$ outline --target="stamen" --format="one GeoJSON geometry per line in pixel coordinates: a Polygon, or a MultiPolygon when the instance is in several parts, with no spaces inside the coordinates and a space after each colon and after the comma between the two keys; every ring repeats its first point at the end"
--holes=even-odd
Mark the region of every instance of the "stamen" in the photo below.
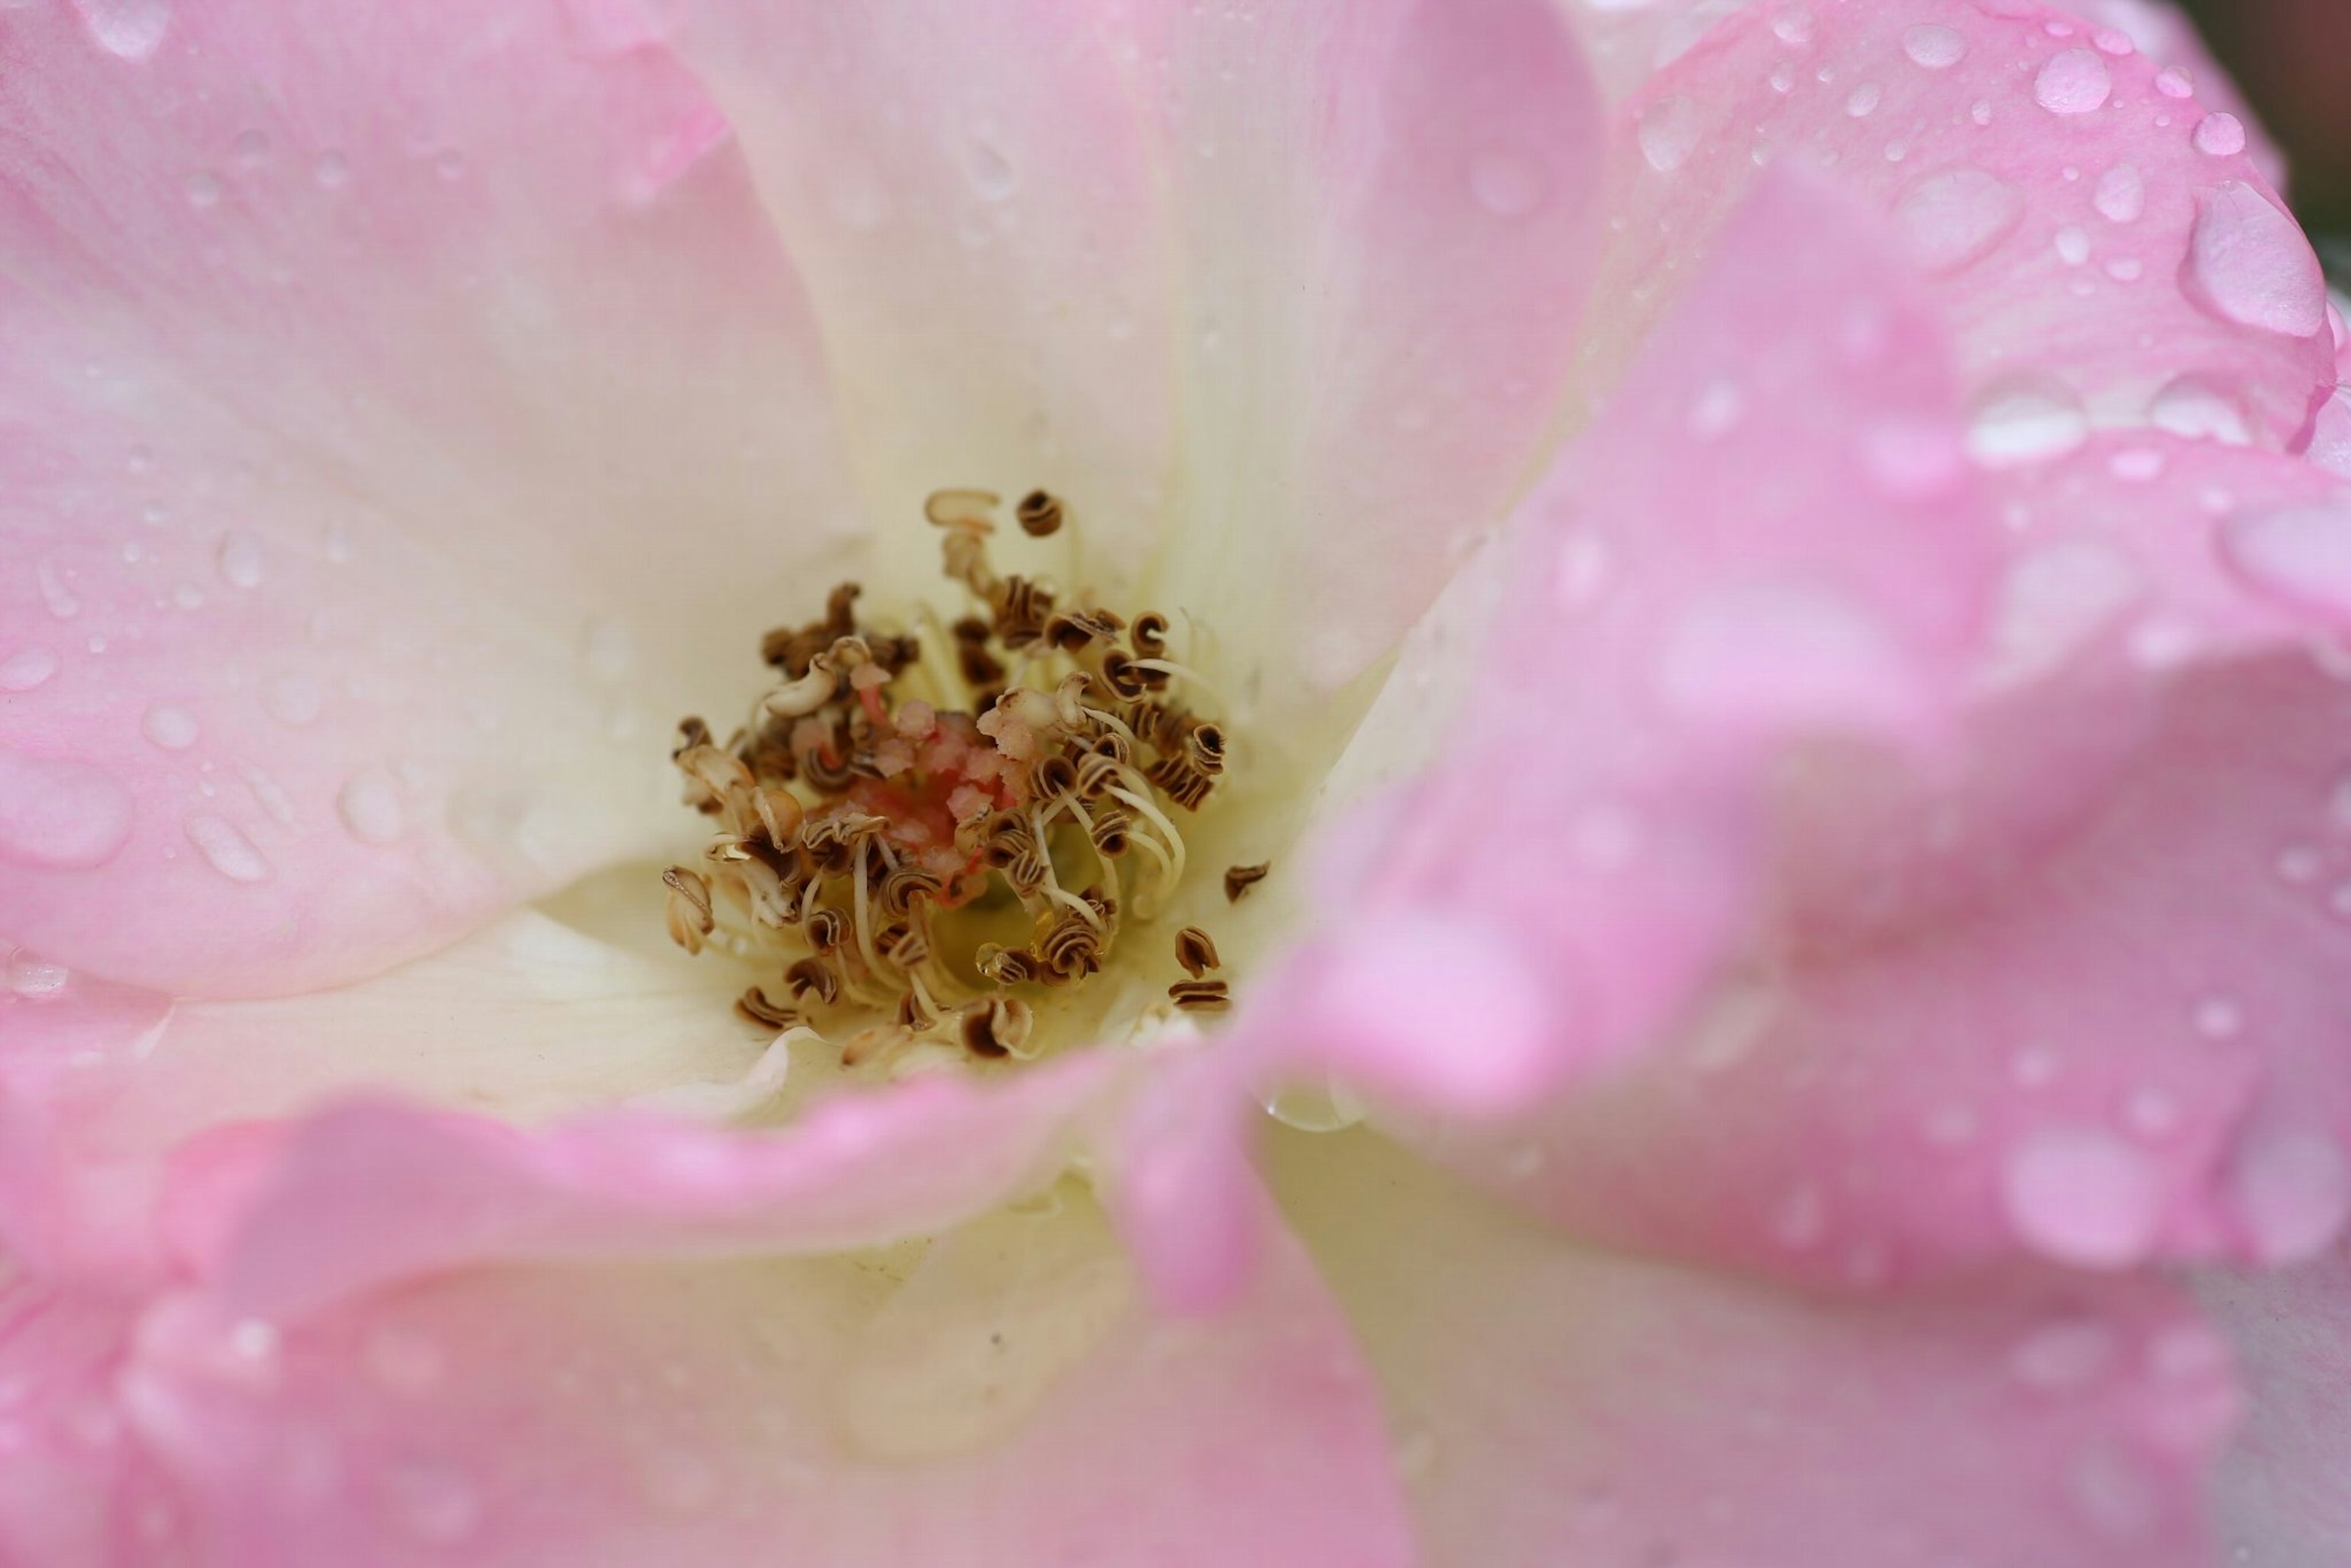
{"type": "Polygon", "coordinates": [[[1023,497],[1016,508],[1016,517],[1023,531],[1032,538],[1049,537],[1058,531],[1063,520],[1063,508],[1059,499],[1041,490],[1036,490],[1023,497]]]}
{"type": "Polygon", "coordinates": [[[1221,1011],[1229,1007],[1229,990],[1228,983],[1222,979],[1180,981],[1169,987],[1167,993],[1177,1008],[1189,1011],[1221,1011]]]}
{"type": "Polygon", "coordinates": [[[673,865],[663,873],[663,881],[671,889],[666,908],[667,925],[671,938],[690,954],[697,954],[716,926],[709,888],[704,878],[686,868],[673,865]]]}
{"type": "Polygon", "coordinates": [[[1177,933],[1175,939],[1176,956],[1179,964],[1196,980],[1207,971],[1220,967],[1217,951],[1212,938],[1197,926],[1187,926],[1177,933]]]}
{"type": "Polygon", "coordinates": [[[1236,865],[1228,868],[1223,877],[1223,887],[1228,903],[1238,903],[1259,882],[1270,873],[1269,862],[1249,865],[1236,865]]]}

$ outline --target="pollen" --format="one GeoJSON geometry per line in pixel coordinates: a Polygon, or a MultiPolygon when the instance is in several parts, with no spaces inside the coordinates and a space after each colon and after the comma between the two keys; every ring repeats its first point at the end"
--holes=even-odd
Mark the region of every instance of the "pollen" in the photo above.
{"type": "MultiPolygon", "coordinates": [[[[1180,820],[1208,806],[1228,768],[1228,729],[1199,705],[1218,700],[1207,678],[1170,656],[1170,618],[1154,610],[1125,616],[1034,573],[998,572],[991,556],[1001,498],[984,490],[936,491],[923,508],[941,538],[943,571],[967,601],[951,623],[923,609],[900,625],[862,614],[860,584],[836,586],[817,619],[768,631],[758,649],[776,679],[723,744],[701,717],[685,718],[672,753],[688,805],[712,821],[701,862],[664,872],[668,929],[689,953],[712,946],[764,971],[735,1005],[739,1017],[766,1030],[807,1028],[839,1045],[846,1065],[889,1064],[925,1042],[982,1060],[1034,1055],[1039,1009],[1104,969],[1128,931],[1168,906],[1187,866],[1180,820]]],[[[1168,1008],[1211,1011],[1228,1005],[1215,943],[1204,929],[1186,925],[1171,945],[1184,977],[1167,988],[1168,1008]]],[[[1012,507],[1021,535],[1044,540],[1078,526],[1062,499],[1038,490],[1012,507]]]]}

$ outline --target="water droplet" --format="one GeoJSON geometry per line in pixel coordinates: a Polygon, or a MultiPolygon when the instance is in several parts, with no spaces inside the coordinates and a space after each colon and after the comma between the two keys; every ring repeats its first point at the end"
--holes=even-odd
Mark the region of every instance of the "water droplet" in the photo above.
{"type": "Polygon", "coordinates": [[[198,209],[211,208],[218,204],[223,193],[219,180],[209,172],[198,171],[188,175],[183,184],[183,193],[190,205],[198,209]]]}
{"type": "Polygon", "coordinates": [[[1930,271],[1953,272],[1982,258],[2015,229],[2026,210],[2023,197],[2015,188],[1985,171],[1967,167],[1931,175],[1908,190],[1897,202],[1893,212],[1916,261],[1930,271]]]}
{"type": "Polygon", "coordinates": [[[1903,45],[1906,55],[1917,65],[1930,70],[1947,69],[1961,61],[1967,54],[1967,44],[1962,35],[1951,27],[1932,24],[1922,24],[1910,27],[1904,36],[1903,45]]]}
{"type": "Polygon", "coordinates": [[[2121,163],[2111,168],[2102,176],[2094,193],[2093,203],[2096,210],[2112,223],[2127,224],[2136,221],[2144,212],[2146,198],[2145,177],[2134,164],[2121,163]]]}
{"type": "Polygon", "coordinates": [[[36,998],[53,998],[63,992],[70,979],[70,972],[65,966],[43,958],[26,950],[19,949],[8,955],[5,967],[5,983],[7,989],[16,995],[36,998]]]}
{"type": "Polygon", "coordinates": [[[28,645],[0,660],[0,691],[18,693],[35,689],[53,677],[59,667],[56,655],[46,647],[28,645]]]}
{"type": "Polygon", "coordinates": [[[266,681],[261,687],[261,701],[266,712],[279,722],[293,726],[308,725],[319,716],[323,708],[324,694],[319,683],[308,675],[297,673],[276,675],[266,681]]]}
{"type": "Polygon", "coordinates": [[[2141,1262],[2152,1252],[2161,1229],[2164,1195],[2160,1173],[2148,1158],[2116,1134],[2093,1126],[2053,1126],[2026,1135],[2010,1150],[2001,1169],[2001,1199],[2008,1220],[2022,1242],[2053,1261],[2084,1268],[2119,1268],[2141,1262]]]}
{"type": "Polygon", "coordinates": [[[2199,1000],[2193,1011],[2193,1022],[2197,1032],[2207,1040],[2218,1041],[2232,1039],[2241,1032],[2244,1023],[2241,1009],[2231,999],[2223,997],[2211,997],[2199,1000]]]}
{"type": "Polygon", "coordinates": [[[0,747],[0,856],[26,864],[59,869],[89,869],[108,862],[128,841],[134,821],[134,806],[129,791],[110,776],[84,764],[31,756],[0,747]]]}
{"type": "Polygon", "coordinates": [[[135,62],[148,58],[159,48],[168,33],[172,15],[166,0],[76,0],[90,37],[101,48],[120,58],[135,62]]]}
{"type": "Polygon", "coordinates": [[[2168,455],[2158,447],[2130,447],[2118,450],[2108,458],[2108,468],[2113,476],[2126,483],[2144,484],[2158,479],[2168,468],[2168,455]]]}
{"type": "Polygon", "coordinates": [[[2193,81],[2188,72],[2181,68],[2171,67],[2160,71],[2156,79],[2156,88],[2163,96],[2177,100],[2184,100],[2194,96],[2193,81]]]}
{"type": "Polygon", "coordinates": [[[312,171],[314,180],[322,188],[332,190],[345,186],[350,179],[350,168],[347,156],[339,150],[329,148],[320,152],[314,160],[312,171]]]}
{"type": "Polygon", "coordinates": [[[216,557],[217,567],[223,579],[233,586],[244,589],[256,588],[266,577],[266,564],[261,543],[253,534],[241,529],[229,532],[220,544],[216,557]]]}
{"type": "Polygon", "coordinates": [[[142,720],[142,732],[152,743],[167,750],[183,750],[193,745],[202,732],[196,719],[184,709],[172,705],[159,703],[148,706],[142,720]]]}
{"type": "Polygon", "coordinates": [[[1873,113],[1882,101],[1884,89],[1876,83],[1865,83],[1855,88],[1848,97],[1844,110],[1849,118],[1865,118],[1873,113]]]}
{"type": "Polygon", "coordinates": [[[2181,1123],[2182,1112],[2177,1101],[2160,1090],[2147,1085],[2131,1090],[2121,1111],[2126,1129],[2142,1138],[2159,1139],[2178,1130],[2181,1123]]]}
{"type": "Polygon", "coordinates": [[[1693,406],[1690,417],[1690,429],[1703,440],[1716,440],[1728,434],[1740,423],[1746,412],[1746,396],[1735,382],[1723,381],[1711,383],[1693,406]]]}
{"type": "Polygon", "coordinates": [[[1814,19],[1807,9],[1802,6],[1793,6],[1781,14],[1772,23],[1773,33],[1781,42],[1793,47],[1802,47],[1810,43],[1814,34],[1814,19]]]}
{"type": "Polygon", "coordinates": [[[405,826],[404,809],[396,785],[387,771],[371,768],[350,776],[339,792],[337,801],[338,813],[351,836],[362,842],[378,846],[398,840],[405,826]]]}
{"type": "Polygon", "coordinates": [[[1688,98],[1677,96],[1661,99],[1642,110],[1637,127],[1637,139],[1645,159],[1658,172],[1672,172],[1686,162],[1697,145],[1700,130],[1698,106],[1688,98]]]}
{"type": "Polygon", "coordinates": [[[2087,263],[2092,252],[2092,245],[2087,233],[2078,226],[2069,225],[2059,230],[2053,239],[2053,246],[2062,261],[2070,266],[2078,267],[2087,263]]]}
{"type": "Polygon", "coordinates": [[[455,181],[463,177],[466,170],[467,162],[463,152],[454,149],[445,149],[435,154],[432,163],[435,172],[443,180],[455,181]]]}
{"type": "Polygon", "coordinates": [[[249,129],[239,133],[232,142],[231,152],[233,161],[238,168],[248,172],[258,168],[268,160],[270,150],[269,138],[258,129],[249,129]]]}
{"type": "Polygon", "coordinates": [[[2199,120],[2192,134],[2192,142],[2199,152],[2213,156],[2231,156],[2242,152],[2247,146],[2247,134],[2241,121],[2234,115],[2225,112],[2215,112],[2199,120]]]}
{"type": "Polygon", "coordinates": [[[2230,1182],[2235,1202],[2260,1261],[2273,1266],[2308,1260],[2330,1244],[2351,1216],[2351,1164],[2333,1140],[2318,1133],[2256,1133],[2236,1156],[2230,1182]]]}
{"type": "Polygon", "coordinates": [[[2081,447],[2089,437],[2089,419],[2078,400],[2061,383],[2042,376],[1998,383],[1980,401],[1970,423],[1967,439],[1969,453],[1979,462],[1992,468],[2024,465],[2063,456],[2081,447]]]}
{"type": "Polygon", "coordinates": [[[2313,504],[2241,515],[2222,526],[2218,544],[2224,561],[2251,585],[2289,601],[2351,616],[2351,514],[2329,506],[2313,504]]]}
{"type": "Polygon", "coordinates": [[[2184,277],[2199,303],[2227,320],[2296,338],[2311,338],[2326,327],[2326,286],[2318,260],[2298,225],[2252,185],[2231,182],[2199,193],[2199,209],[2184,277]]]}
{"type": "Polygon", "coordinates": [[[1479,154],[1470,164],[1470,187],[1475,199],[1485,210],[1506,219],[1520,218],[1538,211],[1548,194],[1549,179],[1541,163],[1531,156],[1513,151],[1492,151],[1479,154]]]}
{"type": "Polygon", "coordinates": [[[2075,47],[2061,51],[2047,61],[2036,77],[2033,91],[2035,101],[2043,109],[2062,116],[2092,112],[2105,105],[2112,92],[2112,78],[2106,61],[2092,48],[2075,47]]]}
{"type": "Polygon", "coordinates": [[[57,619],[68,619],[78,613],[81,603],[68,587],[54,562],[45,558],[37,563],[36,570],[37,585],[47,609],[57,619]]]}
{"type": "Polygon", "coordinates": [[[273,873],[267,860],[243,832],[225,819],[208,811],[190,814],[183,823],[186,836],[214,869],[232,881],[250,884],[267,881],[273,873]]]}
{"type": "Polygon", "coordinates": [[[2183,437],[2212,440],[2230,445],[2249,445],[2252,438],[2244,416],[2235,400],[2198,376],[2183,376],[2170,382],[2159,392],[2150,406],[2150,420],[2157,427],[2183,437]]]}
{"type": "Polygon", "coordinates": [[[1014,166],[1003,152],[983,134],[975,134],[964,143],[963,159],[966,176],[974,193],[986,202],[998,202],[1009,198],[1017,187],[1018,178],[1014,166]]]}
{"type": "Polygon", "coordinates": [[[1747,726],[1768,715],[1820,723],[1877,722],[1907,708],[1908,663],[1876,616],[1863,606],[1824,587],[1795,582],[1755,582],[1702,593],[1667,627],[1656,673],[1658,692],[1671,711],[1689,719],[1747,726]]]}
{"type": "Polygon", "coordinates": [[[2049,1391],[2077,1389],[2094,1381],[2112,1364],[2119,1347],[2115,1331],[2105,1323],[2087,1319],[2056,1321],[2035,1331],[2013,1346],[2007,1360],[2010,1371],[2018,1382],[2034,1389],[2049,1391]]]}

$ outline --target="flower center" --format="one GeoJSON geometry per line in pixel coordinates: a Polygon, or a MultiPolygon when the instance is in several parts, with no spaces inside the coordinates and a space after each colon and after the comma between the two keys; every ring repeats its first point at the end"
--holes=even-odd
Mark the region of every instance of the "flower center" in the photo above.
{"type": "MultiPolygon", "coordinates": [[[[997,572],[988,555],[999,498],[983,491],[946,490],[930,496],[925,512],[942,535],[944,573],[968,595],[968,612],[949,625],[925,608],[894,629],[860,620],[856,582],[834,588],[819,620],[768,632],[760,653],[779,677],[723,746],[700,717],[684,720],[673,758],[685,778],[685,801],[719,825],[698,866],[666,870],[670,935],[691,953],[715,945],[770,971],[736,1004],[746,1019],[777,1031],[805,1027],[841,1045],[845,1065],[888,1064],[925,1040],[981,1058],[1034,1055],[1037,1010],[1099,971],[1125,930],[1165,906],[1187,868],[1176,818],[1206,804],[1226,768],[1226,731],[1196,706],[1215,694],[1200,674],[1168,657],[1169,620],[1154,611],[1129,619],[1096,604],[1065,608],[1046,579],[997,572]]],[[[1215,942],[1190,925],[1176,934],[1173,956],[1186,975],[1166,989],[1172,1009],[1216,1011],[1228,1003],[1215,942]]],[[[1065,526],[1063,504],[1040,490],[1014,508],[1022,533],[1043,539],[1065,526]]],[[[1227,895],[1237,898],[1263,868],[1228,872],[1227,895]]]]}

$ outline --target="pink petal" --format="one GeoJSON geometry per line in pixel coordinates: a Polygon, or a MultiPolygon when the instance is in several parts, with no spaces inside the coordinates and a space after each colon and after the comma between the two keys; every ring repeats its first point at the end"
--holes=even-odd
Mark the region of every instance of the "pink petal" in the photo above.
{"type": "Polygon", "coordinates": [[[238,1156],[248,1171],[207,1170],[205,1184],[235,1204],[183,1203],[172,1214],[177,1243],[236,1312],[275,1316],[308,1312],[356,1292],[432,1271],[485,1262],[831,1250],[874,1246],[941,1228],[1050,1181],[1066,1160],[1077,1126],[1120,1074],[1114,1059],[1091,1055],[1023,1074],[1000,1090],[936,1077],[908,1082],[884,1093],[832,1097],[777,1134],[732,1134],[646,1114],[614,1113],[531,1134],[492,1121],[366,1102],[323,1113],[238,1156]]]}
{"type": "Polygon", "coordinates": [[[1528,1228],[1364,1134],[1282,1140],[1274,1165],[1276,1189],[1354,1323],[1389,1395],[1400,1449],[1432,1561],[1481,1564],[1736,1563],[1749,1568],[1947,1562],[2056,1568],[2198,1568],[2210,1562],[2199,1482],[2233,1408],[2226,1347],[2175,1291],[2151,1281],[2094,1282],[2026,1270],[1992,1274],[1934,1297],[1895,1303],[1843,1302],[1580,1249],[1528,1228]]]}
{"type": "Polygon", "coordinates": [[[2199,1295],[2235,1345],[2247,1392],[2247,1418],[2219,1468],[2213,1502],[2222,1534],[2236,1560],[2255,1563],[2318,1564],[2340,1561],[2351,1552],[2351,1477],[2341,1461],[2351,1441],[2351,1256],[2339,1247],[2300,1269],[2256,1275],[2207,1275],[2198,1280],[2199,1295]]]}
{"type": "Polygon", "coordinates": [[[1802,11],[1756,5],[1728,20],[1625,106],[1613,204],[1626,218],[1597,290],[1632,308],[1610,313],[1617,346],[1635,342],[1640,322],[1695,273],[1761,162],[1796,158],[1892,214],[1956,324],[1978,455],[1991,462],[2027,463],[2076,447],[2092,424],[2164,423],[2164,392],[2191,377],[2242,408],[2243,438],[2280,449],[2300,440],[2319,393],[2334,382],[2318,264],[2262,172],[2227,100],[2193,98],[2188,77],[2133,50],[2121,31],[2073,25],[2029,0],[1987,7],[1958,0],[1914,0],[1896,5],[1834,4],[1802,11]]]}
{"type": "Polygon", "coordinates": [[[1249,1297],[1210,1324],[1155,1319],[1138,1304],[1130,1270],[1090,1199],[1073,1186],[1044,1210],[1007,1210],[929,1241],[850,1257],[653,1262],[641,1256],[471,1270],[358,1299],[281,1330],[219,1319],[200,1297],[166,1301],[150,1316],[122,1391],[136,1429],[189,1499],[184,1538],[209,1560],[258,1568],[329,1562],[970,1563],[1404,1563],[1410,1548],[1374,1394],[1327,1298],[1293,1245],[1284,1244],[1249,1297]]]}
{"type": "MultiPolygon", "coordinates": [[[[1432,770],[1341,823],[1322,894],[1330,931],[1267,979],[1206,1067],[1167,1078],[1155,1095],[1231,1096],[1285,1076],[1331,1074],[1395,1106],[1484,1118],[1527,1108],[1641,1044],[1687,1004],[1749,920],[1767,852],[1764,814],[1775,758],[1792,737],[1822,732],[1900,745],[1932,739],[1943,727],[1970,658],[1996,545],[1959,447],[1941,339],[1873,227],[1813,182],[1792,176],[1767,183],[1726,243],[1721,259],[1583,441],[1519,509],[1482,581],[1494,607],[1464,634],[1483,649],[1457,718],[1407,656],[1356,745],[1393,759],[1443,741],[1432,770]]],[[[1126,1216],[1176,1300],[1211,1299],[1244,1250],[1193,1246],[1230,1228],[1199,1212],[1229,1202],[1228,1184],[1200,1173],[1204,1111],[1160,1109],[1145,1098],[1121,1180],[1126,1216]]]]}
{"type": "Polygon", "coordinates": [[[44,7],[8,18],[0,133],[23,151],[0,183],[8,288],[0,292],[0,464],[16,501],[0,545],[0,896],[7,936],[78,969],[169,989],[236,995],[320,986],[381,968],[635,843],[665,821],[653,793],[661,733],[683,702],[676,672],[762,623],[848,514],[828,458],[826,391],[801,303],[707,102],[658,54],[580,59],[549,5],[421,16],[332,5],[265,17],[141,7],[44,7]]]}

